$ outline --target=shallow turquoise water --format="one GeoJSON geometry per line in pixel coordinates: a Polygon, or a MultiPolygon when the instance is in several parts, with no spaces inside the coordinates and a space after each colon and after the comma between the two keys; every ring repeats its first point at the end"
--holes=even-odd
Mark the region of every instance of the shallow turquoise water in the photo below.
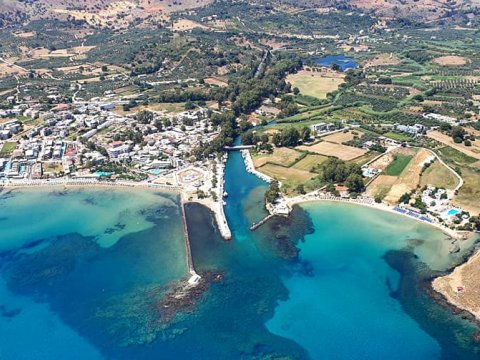
{"type": "Polygon", "coordinates": [[[392,249],[401,249],[407,245],[405,234],[410,238],[426,239],[433,242],[438,241],[439,234],[432,230],[393,215],[349,205],[325,203],[304,205],[313,220],[315,233],[308,235],[300,247],[302,260],[311,264],[312,272],[309,277],[298,273],[283,279],[289,291],[289,300],[280,303],[273,318],[267,323],[268,329],[274,333],[293,339],[305,347],[313,358],[369,359],[405,359],[411,357],[422,359],[438,358],[441,350],[439,344],[423,330],[409,315],[402,311],[401,304],[389,294],[398,287],[399,274],[388,265],[382,257],[385,252],[392,249]],[[390,225],[382,226],[383,222],[390,225]]]}
{"type": "Polygon", "coordinates": [[[181,219],[177,196],[153,192],[113,190],[26,191],[0,194],[0,359],[153,359],[261,359],[282,356],[299,359],[478,359],[478,346],[471,340],[475,327],[432,300],[427,291],[430,278],[463,255],[448,256],[449,242],[436,230],[408,219],[371,209],[340,204],[312,203],[296,208],[290,219],[276,218],[253,233],[247,228],[265,215],[262,198],[267,185],[246,173],[240,153],[230,155],[226,175],[227,205],[225,210],[235,238],[228,243],[221,239],[209,212],[200,205],[189,205],[186,209],[195,267],[202,276],[214,280],[167,324],[163,323],[161,301],[172,287],[187,276],[181,219]]]}

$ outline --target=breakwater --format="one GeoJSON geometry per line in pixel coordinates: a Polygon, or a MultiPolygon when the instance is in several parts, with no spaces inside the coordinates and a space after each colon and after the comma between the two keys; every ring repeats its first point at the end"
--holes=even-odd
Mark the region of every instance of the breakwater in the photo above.
{"type": "Polygon", "coordinates": [[[262,180],[268,183],[270,183],[275,180],[274,179],[256,170],[251,156],[249,150],[240,150],[242,157],[244,161],[247,172],[252,174],[256,176],[262,180]]]}
{"type": "Polygon", "coordinates": [[[184,238],[186,251],[187,263],[191,276],[188,281],[189,284],[194,285],[198,283],[201,278],[196,272],[194,266],[191,250],[190,242],[186,217],[185,209],[183,199],[181,202],[182,219],[184,234],[184,238]]]}

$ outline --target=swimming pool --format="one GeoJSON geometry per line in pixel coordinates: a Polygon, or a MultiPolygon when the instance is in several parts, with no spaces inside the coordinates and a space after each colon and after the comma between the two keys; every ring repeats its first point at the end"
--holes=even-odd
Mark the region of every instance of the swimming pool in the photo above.
{"type": "Polygon", "coordinates": [[[460,214],[460,210],[453,208],[451,209],[447,212],[448,217],[449,216],[453,216],[458,214],[459,212],[460,214]]]}

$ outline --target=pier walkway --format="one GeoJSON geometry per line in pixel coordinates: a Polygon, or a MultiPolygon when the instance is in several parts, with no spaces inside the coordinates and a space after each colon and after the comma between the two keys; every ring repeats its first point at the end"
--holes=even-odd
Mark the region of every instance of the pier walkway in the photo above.
{"type": "Polygon", "coordinates": [[[254,223],[250,228],[251,231],[254,231],[264,224],[270,219],[274,216],[275,216],[274,214],[270,214],[267,216],[259,222],[258,223],[254,223]]]}

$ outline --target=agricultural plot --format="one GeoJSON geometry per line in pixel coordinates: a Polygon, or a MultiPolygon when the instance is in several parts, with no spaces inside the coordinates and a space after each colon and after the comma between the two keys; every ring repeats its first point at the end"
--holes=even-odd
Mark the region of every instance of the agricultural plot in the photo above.
{"type": "Polygon", "coordinates": [[[341,144],[345,142],[347,142],[353,139],[354,139],[355,135],[360,136],[362,133],[358,131],[348,131],[346,132],[339,132],[329,135],[322,137],[322,140],[327,141],[333,143],[341,144]]]}
{"type": "Polygon", "coordinates": [[[292,167],[288,168],[283,166],[268,163],[263,166],[259,167],[257,170],[271,177],[272,177],[290,187],[294,188],[300,184],[304,184],[317,175],[312,173],[308,171],[302,170],[292,167]]]}
{"type": "Polygon", "coordinates": [[[383,200],[397,180],[399,178],[396,176],[380,175],[374,179],[368,186],[366,191],[367,195],[373,198],[379,198],[383,200]]]}
{"type": "Polygon", "coordinates": [[[463,57],[459,56],[443,56],[435,59],[432,61],[435,63],[442,66],[459,66],[467,64],[469,60],[463,57]]]}
{"type": "Polygon", "coordinates": [[[431,131],[427,133],[427,136],[442,143],[451,147],[461,152],[470,157],[480,160],[480,145],[476,142],[472,142],[472,146],[468,147],[462,143],[458,144],[453,141],[453,138],[438,131],[431,131]]]}
{"type": "Polygon", "coordinates": [[[320,155],[309,154],[304,158],[294,164],[292,167],[299,170],[307,171],[311,172],[314,167],[318,166],[328,159],[328,157],[320,155]]]}
{"type": "Polygon", "coordinates": [[[391,188],[387,195],[385,197],[385,201],[391,204],[396,204],[402,195],[416,189],[420,182],[423,165],[431,154],[426,149],[420,149],[405,167],[406,158],[404,156],[397,164],[391,163],[395,166],[391,173],[398,173],[398,171],[403,165],[403,171],[399,174],[398,178],[391,188]]]}
{"type": "Polygon", "coordinates": [[[326,141],[323,141],[310,146],[299,146],[298,149],[301,150],[312,152],[322,155],[329,156],[333,156],[338,158],[342,160],[352,160],[361,156],[365,154],[367,151],[363,149],[353,147],[326,141]]]}
{"type": "Polygon", "coordinates": [[[407,155],[399,153],[396,156],[392,163],[389,164],[385,170],[385,174],[391,176],[399,176],[407,166],[413,158],[413,156],[411,155],[407,155]]]}
{"type": "Polygon", "coordinates": [[[268,163],[275,164],[285,167],[287,167],[294,163],[302,154],[302,153],[292,149],[284,147],[279,148],[275,148],[272,154],[260,155],[255,155],[253,158],[254,166],[257,168],[261,167],[268,163]]]}

